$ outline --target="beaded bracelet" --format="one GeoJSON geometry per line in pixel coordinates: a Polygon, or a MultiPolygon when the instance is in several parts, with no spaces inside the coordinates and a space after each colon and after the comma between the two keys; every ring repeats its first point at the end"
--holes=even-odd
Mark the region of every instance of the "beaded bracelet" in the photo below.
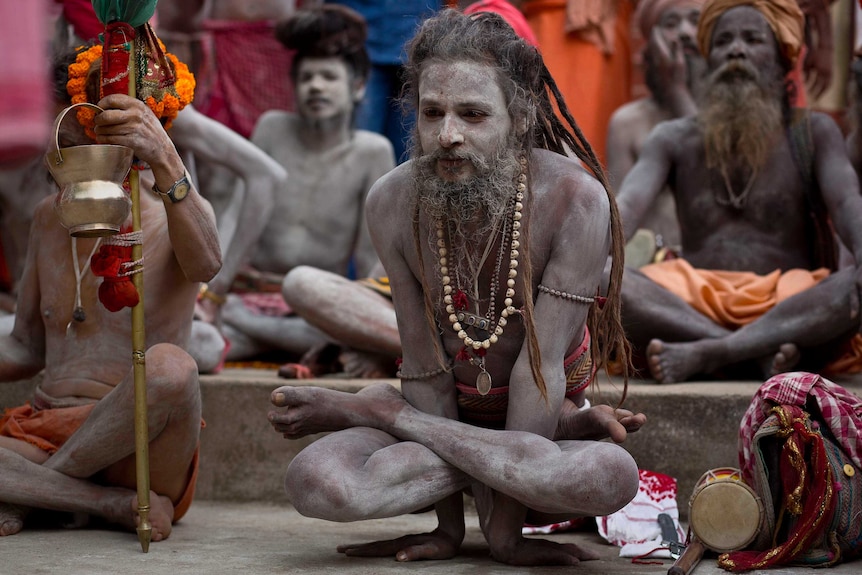
{"type": "Polygon", "coordinates": [[[539,284],[538,287],[539,291],[551,295],[574,302],[586,304],[591,304],[595,302],[596,298],[567,293],[566,291],[555,290],[541,284],[539,284]]]}
{"type": "Polygon", "coordinates": [[[452,366],[451,361],[449,364],[436,368],[436,369],[416,374],[404,374],[400,368],[396,373],[396,377],[397,377],[403,380],[417,380],[428,379],[451,370],[452,366]]]}

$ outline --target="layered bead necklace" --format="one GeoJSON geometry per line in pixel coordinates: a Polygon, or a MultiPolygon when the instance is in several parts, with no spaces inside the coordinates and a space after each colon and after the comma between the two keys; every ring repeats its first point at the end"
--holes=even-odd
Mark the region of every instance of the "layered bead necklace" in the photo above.
{"type": "MultiPolygon", "coordinates": [[[[492,387],[492,379],[485,366],[485,356],[489,348],[499,340],[510,317],[520,312],[513,306],[520,244],[520,233],[524,194],[527,188],[526,157],[521,157],[521,171],[517,177],[516,191],[511,204],[511,218],[503,227],[495,271],[491,283],[488,311],[485,317],[478,315],[478,301],[475,314],[466,311],[469,304],[467,296],[461,288],[452,286],[452,275],[457,273],[457,263],[450,269],[446,238],[447,230],[441,220],[436,221],[436,230],[443,299],[450,324],[464,345],[455,360],[466,361],[479,367],[480,371],[476,381],[476,388],[480,395],[487,395],[492,387]],[[504,306],[494,326],[496,299],[505,243],[511,234],[504,306]],[[467,329],[473,329],[473,336],[467,333],[467,329]]],[[[474,287],[489,250],[486,250],[475,273],[474,287]]],[[[489,245],[494,242],[496,227],[489,241],[489,245]]],[[[478,297],[478,289],[474,288],[474,297],[478,297]]]]}

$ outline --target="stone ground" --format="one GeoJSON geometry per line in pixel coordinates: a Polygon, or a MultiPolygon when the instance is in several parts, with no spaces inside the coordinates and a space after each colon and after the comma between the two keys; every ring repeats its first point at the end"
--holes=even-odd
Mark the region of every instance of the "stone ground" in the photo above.
{"type": "MultiPolygon", "coordinates": [[[[633,564],[630,559],[618,557],[618,549],[605,543],[595,531],[552,534],[544,537],[560,542],[575,542],[601,554],[601,560],[585,562],[575,567],[546,567],[524,568],[501,565],[490,559],[475,516],[468,516],[467,533],[462,554],[454,560],[399,563],[389,558],[350,558],[336,552],[336,545],[383,539],[433,529],[437,522],[431,513],[350,524],[340,524],[304,518],[289,506],[230,502],[196,501],[185,518],[177,524],[169,540],[151,544],[149,553],[143,554],[135,534],[98,529],[60,530],[34,529],[0,540],[0,575],[228,575],[232,574],[263,575],[273,574],[358,575],[502,575],[528,573],[544,574],[559,573],[593,575],[665,575],[671,564],[670,560],[648,565],[633,564]]],[[[717,568],[714,555],[704,558],[692,575],[717,575],[727,573],[717,568]]],[[[807,568],[780,568],[767,571],[754,571],[754,575],[801,575],[812,571],[807,568]]],[[[862,561],[839,566],[830,570],[829,574],[846,575],[862,573],[862,561]]]]}

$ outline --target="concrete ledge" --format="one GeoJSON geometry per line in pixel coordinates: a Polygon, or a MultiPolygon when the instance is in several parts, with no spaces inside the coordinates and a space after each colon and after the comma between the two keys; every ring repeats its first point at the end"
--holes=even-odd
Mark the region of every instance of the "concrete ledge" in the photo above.
{"type": "MultiPolygon", "coordinates": [[[[353,392],[379,380],[324,379],[314,380],[287,380],[278,378],[274,370],[225,370],[220,374],[201,377],[203,415],[207,425],[201,435],[201,465],[197,493],[197,499],[214,500],[287,502],[282,486],[285,469],[292,458],[316,437],[295,441],[286,440],[273,431],[266,418],[271,390],[282,385],[315,385],[353,392]]],[[[682,516],[687,517],[688,501],[699,478],[709,469],[726,466],[737,467],[737,433],[739,422],[760,382],[701,382],[661,386],[634,380],[629,386],[625,408],[646,413],[649,420],[644,429],[630,436],[625,445],[641,467],[676,477],[679,485],[678,505],[682,516]]],[[[20,404],[31,399],[33,380],[0,385],[0,408],[20,404]]],[[[592,397],[594,402],[616,403],[622,381],[613,380],[601,383],[601,397],[592,397]]],[[[854,392],[862,396],[862,377],[835,380],[854,392]]],[[[398,380],[381,380],[397,386],[398,380]]]]}

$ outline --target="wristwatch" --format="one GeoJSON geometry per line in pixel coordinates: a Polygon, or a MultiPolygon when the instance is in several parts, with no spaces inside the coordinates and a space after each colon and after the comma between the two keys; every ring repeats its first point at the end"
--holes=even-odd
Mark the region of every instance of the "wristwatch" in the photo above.
{"type": "Polygon", "coordinates": [[[155,182],[152,187],[152,191],[156,194],[170,199],[172,203],[177,203],[184,199],[188,194],[191,188],[191,184],[187,172],[184,171],[183,176],[173,184],[167,192],[163,192],[159,190],[155,182]]]}

